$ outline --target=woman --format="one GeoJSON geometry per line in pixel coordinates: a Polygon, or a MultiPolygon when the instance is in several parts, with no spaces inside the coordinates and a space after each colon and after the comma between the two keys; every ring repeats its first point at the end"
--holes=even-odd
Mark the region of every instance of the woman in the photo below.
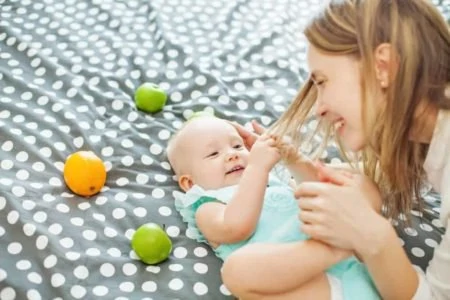
{"type": "MultiPolygon", "coordinates": [[[[308,25],[304,31],[309,43],[308,56],[310,76],[289,108],[271,130],[277,135],[290,135],[298,146],[300,138],[299,130],[313,111],[320,120],[320,127],[325,129],[325,141],[332,137],[345,149],[357,153],[357,161],[366,177],[358,176],[351,178],[324,166],[316,166],[328,182],[304,182],[299,185],[296,194],[301,212],[299,217],[304,224],[303,231],[313,238],[335,247],[352,250],[366,265],[383,299],[450,299],[450,81],[450,35],[447,23],[429,0],[336,0],[329,3],[308,25]],[[440,219],[446,230],[425,274],[414,268],[408,259],[388,219],[398,217],[400,213],[408,214],[413,205],[413,199],[420,194],[425,179],[441,194],[442,203],[440,219]],[[372,200],[362,181],[374,180],[383,193],[384,219],[367,204],[372,200]]],[[[249,280],[262,272],[272,272],[274,277],[278,276],[276,269],[271,264],[258,265],[258,251],[253,251],[252,260],[241,260],[238,255],[229,258],[224,268],[224,282],[233,290],[233,275],[242,274],[249,280]]],[[[254,136],[241,128],[241,134],[251,146],[254,136]]],[[[327,265],[317,265],[317,273],[323,272],[327,265]]],[[[311,169],[311,164],[305,161],[305,170],[311,169]]],[[[277,255],[282,259],[283,253],[278,251],[277,255]]]]}

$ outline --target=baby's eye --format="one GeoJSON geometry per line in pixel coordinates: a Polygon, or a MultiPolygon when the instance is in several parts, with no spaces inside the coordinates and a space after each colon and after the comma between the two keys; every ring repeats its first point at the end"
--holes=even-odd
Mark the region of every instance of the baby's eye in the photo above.
{"type": "Polygon", "coordinates": [[[217,151],[211,153],[206,157],[213,157],[219,154],[218,153],[217,151]]]}
{"type": "Polygon", "coordinates": [[[233,148],[237,149],[241,149],[243,146],[242,144],[238,144],[233,147],[233,148]]]}

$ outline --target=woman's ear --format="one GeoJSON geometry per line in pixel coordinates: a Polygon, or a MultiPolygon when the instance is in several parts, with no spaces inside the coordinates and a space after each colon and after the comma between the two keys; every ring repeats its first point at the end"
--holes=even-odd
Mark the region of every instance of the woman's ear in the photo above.
{"type": "Polygon", "coordinates": [[[178,179],[178,183],[180,188],[185,192],[186,192],[190,189],[191,189],[194,184],[190,175],[181,175],[178,179]]]}
{"type": "Polygon", "coordinates": [[[387,43],[381,43],[375,50],[375,66],[376,76],[382,88],[386,88],[390,85],[397,70],[397,65],[398,67],[397,61],[395,58],[391,44],[387,43]]]}

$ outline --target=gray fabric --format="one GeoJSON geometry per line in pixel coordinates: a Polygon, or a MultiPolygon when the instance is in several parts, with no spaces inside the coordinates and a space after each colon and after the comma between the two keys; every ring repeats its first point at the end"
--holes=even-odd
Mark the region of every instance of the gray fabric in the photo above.
{"type": "MultiPolygon", "coordinates": [[[[190,239],[181,218],[174,210],[172,192],[177,188],[163,153],[169,137],[194,110],[215,110],[217,115],[245,122],[255,118],[266,126],[279,116],[296,91],[305,74],[305,43],[300,37],[299,30],[321,1],[163,0],[148,1],[76,0],[0,0],[0,299],[230,299],[220,279],[221,263],[209,248],[190,239]],[[107,185],[101,193],[88,199],[75,196],[67,189],[62,178],[63,163],[69,154],[79,150],[92,150],[104,160],[108,167],[107,185]],[[134,230],[148,221],[164,224],[175,245],[170,259],[157,266],[148,267],[132,256],[130,239],[134,230]],[[151,115],[137,110],[133,102],[133,91],[144,81],[158,82],[170,95],[168,103],[162,112],[151,115]]],[[[437,201],[430,205],[430,231],[417,228],[418,236],[408,236],[407,250],[416,264],[425,267],[439,236],[437,201]]],[[[448,15],[448,1],[434,1],[448,15]]],[[[328,160],[335,155],[329,151],[328,160]]]]}

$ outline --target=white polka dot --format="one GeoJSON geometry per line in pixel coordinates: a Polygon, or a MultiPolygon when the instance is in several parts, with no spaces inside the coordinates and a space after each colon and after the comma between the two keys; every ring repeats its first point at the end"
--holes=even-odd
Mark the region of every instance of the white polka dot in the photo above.
{"type": "Polygon", "coordinates": [[[145,184],[147,183],[149,179],[148,175],[144,174],[138,174],[136,177],[136,182],[139,184],[145,184]]]}
{"type": "Polygon", "coordinates": [[[425,240],[425,244],[432,248],[434,248],[438,245],[437,241],[436,241],[432,239],[428,238],[426,239],[425,240]]]}
{"type": "Polygon", "coordinates": [[[27,298],[30,300],[40,300],[42,299],[40,294],[37,290],[33,289],[31,289],[27,291],[27,298]]]}
{"type": "Polygon", "coordinates": [[[410,227],[406,228],[404,229],[406,230],[404,230],[406,234],[408,234],[410,236],[417,236],[418,234],[418,232],[414,229],[410,227]]]}
{"type": "Polygon", "coordinates": [[[16,293],[14,289],[10,287],[4,287],[0,292],[0,299],[5,300],[12,300],[16,299],[16,293]]]}
{"type": "Polygon", "coordinates": [[[34,224],[26,223],[25,225],[24,223],[23,230],[25,235],[27,236],[31,236],[35,233],[36,229],[36,226],[34,224]]]}
{"type": "Polygon", "coordinates": [[[89,273],[88,269],[84,266],[79,266],[75,268],[73,272],[76,278],[82,280],[86,279],[89,275],[89,273]]]}
{"type": "Polygon", "coordinates": [[[14,210],[10,212],[9,212],[7,216],[7,219],[8,223],[12,225],[17,223],[18,220],[20,216],[18,212],[14,210]]]}
{"type": "Polygon", "coordinates": [[[79,285],[75,285],[71,288],[70,292],[73,297],[77,299],[79,299],[83,298],[86,294],[87,292],[85,288],[79,285]]]}
{"type": "Polygon", "coordinates": [[[208,288],[204,283],[198,282],[196,284],[195,282],[193,289],[195,293],[196,294],[201,296],[207,294],[208,290],[208,288]]]}
{"type": "Polygon", "coordinates": [[[112,108],[115,110],[121,110],[123,108],[124,104],[121,100],[114,100],[112,104],[112,108]]]}
{"type": "Polygon", "coordinates": [[[194,266],[195,273],[196,272],[200,274],[204,274],[207,273],[208,269],[208,266],[206,264],[202,263],[196,263],[194,266]]]}
{"type": "Polygon", "coordinates": [[[430,225],[423,223],[422,223],[419,225],[421,229],[427,232],[431,232],[433,231],[433,227],[430,226],[430,225]]]}
{"type": "Polygon", "coordinates": [[[79,204],[78,203],[78,207],[79,209],[84,211],[85,210],[89,209],[91,207],[90,203],[86,202],[83,202],[79,204]]]}
{"type": "Polygon", "coordinates": [[[47,214],[45,212],[39,211],[37,212],[33,215],[33,219],[38,223],[42,223],[46,221],[47,219],[47,214]]]}
{"type": "Polygon", "coordinates": [[[45,165],[41,162],[35,162],[32,166],[33,169],[38,172],[43,172],[45,169],[45,165]]]}
{"type": "Polygon", "coordinates": [[[55,235],[59,235],[62,231],[63,228],[62,227],[60,224],[55,223],[50,226],[48,230],[49,230],[49,232],[55,235]]]}
{"type": "Polygon", "coordinates": [[[420,258],[425,256],[425,252],[421,248],[415,247],[411,249],[411,253],[415,256],[420,258]]]}
{"type": "Polygon", "coordinates": [[[94,241],[96,239],[97,235],[95,231],[91,230],[84,230],[82,234],[85,239],[89,241],[94,241]]]}
{"type": "Polygon", "coordinates": [[[78,148],[81,148],[83,146],[84,142],[84,141],[83,137],[77,137],[73,140],[73,144],[78,148]]]}
{"type": "Polygon", "coordinates": [[[147,281],[142,284],[142,290],[145,292],[153,292],[157,291],[157,284],[153,281],[147,281]]]}
{"type": "Polygon", "coordinates": [[[0,268],[0,282],[1,282],[7,278],[7,274],[6,271],[0,268]]]}
{"type": "Polygon", "coordinates": [[[6,205],[6,198],[0,196],[0,210],[3,210],[6,205]]]}
{"type": "Polygon", "coordinates": [[[231,292],[225,287],[226,286],[222,284],[220,287],[220,289],[221,293],[227,296],[231,296],[231,292]]]}
{"type": "Polygon", "coordinates": [[[51,285],[56,288],[62,286],[65,282],[65,278],[62,274],[56,273],[52,275],[51,280],[51,285]]]}
{"type": "Polygon", "coordinates": [[[14,242],[9,244],[7,249],[8,251],[11,255],[15,255],[19,254],[22,250],[22,245],[20,243],[14,242]]]}
{"type": "Polygon", "coordinates": [[[180,232],[180,228],[176,226],[169,226],[166,231],[167,231],[167,234],[171,237],[175,237],[179,236],[180,232]]]}
{"type": "Polygon", "coordinates": [[[147,166],[152,164],[153,163],[153,159],[150,157],[146,155],[142,155],[141,160],[141,161],[144,165],[148,165],[147,166]]]}
{"type": "Polygon", "coordinates": [[[95,286],[92,291],[94,295],[101,297],[107,295],[109,291],[107,287],[103,286],[95,286]]]}
{"type": "Polygon", "coordinates": [[[131,148],[135,145],[134,144],[131,140],[127,139],[123,139],[121,143],[122,147],[127,148],[131,148]]]}
{"type": "Polygon", "coordinates": [[[104,234],[108,237],[112,238],[116,237],[118,233],[117,232],[115,229],[108,227],[107,226],[104,230],[104,234]]]}
{"type": "Polygon", "coordinates": [[[145,208],[141,207],[136,207],[133,211],[134,214],[138,217],[145,217],[147,214],[147,210],[145,208]]]}
{"type": "Polygon", "coordinates": [[[183,266],[180,264],[173,264],[169,265],[169,268],[171,271],[178,272],[183,270],[183,266]]]}
{"type": "Polygon", "coordinates": [[[52,268],[56,265],[58,260],[56,256],[52,254],[45,258],[43,263],[44,267],[48,269],[52,268]]]}
{"type": "Polygon", "coordinates": [[[45,249],[48,243],[48,238],[46,236],[40,235],[36,240],[36,245],[37,249],[41,250],[45,249]]]}
{"type": "Polygon", "coordinates": [[[178,247],[174,249],[173,253],[176,258],[185,258],[187,255],[187,249],[183,247],[178,247]]]}
{"type": "Polygon", "coordinates": [[[3,170],[10,170],[14,165],[14,163],[10,160],[5,160],[7,159],[3,160],[2,159],[0,166],[3,170]]]}
{"type": "Polygon", "coordinates": [[[13,148],[13,142],[8,140],[9,141],[4,142],[2,145],[1,149],[6,152],[8,152],[12,150],[13,148]]]}
{"type": "Polygon", "coordinates": [[[29,157],[28,153],[27,153],[23,151],[19,152],[16,156],[16,160],[20,162],[25,162],[27,161],[29,157]]]}
{"type": "Polygon", "coordinates": [[[154,144],[150,146],[150,152],[155,155],[158,155],[162,153],[163,149],[160,145],[156,144],[154,144]]]}
{"type": "Polygon", "coordinates": [[[205,248],[201,247],[198,247],[194,249],[194,255],[201,258],[207,256],[208,252],[205,248]]]}
{"type": "Polygon", "coordinates": [[[17,179],[24,181],[28,179],[29,177],[29,172],[25,170],[19,170],[16,174],[17,179]]]}
{"type": "Polygon", "coordinates": [[[126,211],[122,208],[117,208],[115,209],[114,209],[112,214],[115,219],[121,219],[125,217],[126,215],[126,211]]]}
{"type": "Polygon", "coordinates": [[[131,263],[125,263],[123,267],[123,272],[126,276],[130,276],[134,275],[137,271],[137,266],[131,263]]]}
{"type": "Polygon", "coordinates": [[[165,195],[165,194],[164,190],[163,190],[159,188],[155,188],[152,192],[152,197],[156,198],[157,199],[162,199],[165,195]]]}
{"type": "Polygon", "coordinates": [[[100,273],[105,277],[110,277],[114,275],[115,271],[115,270],[114,266],[110,263],[104,263],[100,268],[100,273]]]}
{"type": "Polygon", "coordinates": [[[122,254],[120,250],[116,248],[111,248],[107,250],[107,253],[112,257],[120,257],[122,254]]]}
{"type": "Polygon", "coordinates": [[[116,184],[119,186],[124,186],[128,184],[129,182],[128,178],[124,177],[120,177],[122,178],[119,178],[116,180],[116,184]]]}
{"type": "Polygon", "coordinates": [[[62,246],[67,249],[72,248],[74,244],[74,242],[72,238],[67,237],[65,238],[64,238],[59,241],[61,246],[62,246]]]}
{"type": "Polygon", "coordinates": [[[103,222],[107,219],[106,218],[103,214],[94,213],[93,216],[96,220],[103,222]]]}
{"type": "Polygon", "coordinates": [[[12,192],[15,196],[20,197],[24,196],[26,192],[26,191],[23,187],[19,186],[15,186],[12,188],[12,192]]]}
{"type": "Polygon", "coordinates": [[[96,248],[90,248],[86,250],[86,254],[93,257],[98,256],[102,255],[101,254],[100,250],[96,248]]]}
{"type": "Polygon", "coordinates": [[[42,278],[39,274],[35,272],[30,272],[32,273],[29,273],[27,277],[30,282],[37,284],[41,284],[42,282],[42,278]]]}
{"type": "Polygon", "coordinates": [[[81,256],[82,255],[78,252],[70,251],[66,253],[65,256],[68,259],[66,260],[74,261],[78,260],[81,256]]]}
{"type": "Polygon", "coordinates": [[[114,152],[113,148],[111,147],[106,147],[102,149],[101,152],[102,156],[107,157],[112,156],[114,152]]]}
{"type": "Polygon", "coordinates": [[[170,216],[172,214],[172,210],[170,208],[165,206],[161,206],[158,211],[162,216],[170,216]]]}
{"type": "Polygon", "coordinates": [[[31,264],[30,261],[26,260],[21,260],[16,263],[16,267],[18,270],[22,270],[23,271],[27,270],[31,268],[31,264]]]}
{"type": "Polygon", "coordinates": [[[184,284],[182,280],[177,278],[175,278],[171,280],[168,285],[170,289],[177,291],[183,288],[184,284]]]}
{"type": "Polygon", "coordinates": [[[75,218],[71,218],[70,220],[73,225],[78,226],[82,226],[84,224],[84,220],[83,219],[78,217],[73,217],[75,218]]]}
{"type": "Polygon", "coordinates": [[[133,157],[126,155],[128,156],[124,156],[122,159],[122,164],[129,167],[129,166],[133,165],[134,161],[133,157]]]}
{"type": "Polygon", "coordinates": [[[119,289],[124,292],[133,292],[135,287],[133,283],[131,282],[124,282],[119,285],[119,289]]]}

